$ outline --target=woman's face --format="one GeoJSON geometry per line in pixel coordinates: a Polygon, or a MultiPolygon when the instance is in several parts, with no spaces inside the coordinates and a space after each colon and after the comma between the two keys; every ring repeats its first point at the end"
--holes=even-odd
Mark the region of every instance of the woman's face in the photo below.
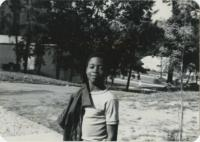
{"type": "Polygon", "coordinates": [[[99,85],[103,83],[104,79],[104,66],[103,59],[99,57],[92,57],[88,62],[88,64],[86,70],[86,74],[89,82],[93,84],[99,85]]]}

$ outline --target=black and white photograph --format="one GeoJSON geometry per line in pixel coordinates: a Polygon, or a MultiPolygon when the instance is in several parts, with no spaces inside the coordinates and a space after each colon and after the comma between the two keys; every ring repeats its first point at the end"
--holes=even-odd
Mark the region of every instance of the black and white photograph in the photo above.
{"type": "Polygon", "coordinates": [[[200,0],[0,0],[0,142],[52,142],[75,141],[102,141],[147,142],[200,142],[200,62],[200,0]]]}

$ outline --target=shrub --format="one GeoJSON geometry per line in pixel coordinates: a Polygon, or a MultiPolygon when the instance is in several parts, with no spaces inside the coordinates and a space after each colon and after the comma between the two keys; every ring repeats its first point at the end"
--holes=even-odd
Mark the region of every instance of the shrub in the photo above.
{"type": "Polygon", "coordinates": [[[2,69],[6,71],[19,71],[20,69],[20,65],[19,64],[15,64],[11,62],[7,63],[9,64],[4,64],[2,65],[2,69]]]}
{"type": "Polygon", "coordinates": [[[158,79],[154,79],[153,82],[153,83],[157,84],[161,84],[166,81],[165,80],[164,78],[156,78],[158,79]]]}
{"type": "Polygon", "coordinates": [[[199,91],[199,85],[196,83],[189,83],[191,84],[187,84],[184,86],[184,90],[190,91],[188,90],[193,91],[199,91]]]}
{"type": "Polygon", "coordinates": [[[167,137],[167,141],[178,141],[179,130],[173,129],[175,130],[168,131],[167,134],[168,132],[167,137]]]}

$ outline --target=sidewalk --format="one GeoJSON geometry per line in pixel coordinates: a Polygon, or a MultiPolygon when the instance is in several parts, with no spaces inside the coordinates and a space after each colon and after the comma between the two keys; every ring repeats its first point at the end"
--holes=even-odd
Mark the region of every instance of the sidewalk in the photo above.
{"type": "Polygon", "coordinates": [[[3,139],[0,135],[0,142],[6,142],[5,139],[3,139]]]}
{"type": "Polygon", "coordinates": [[[31,121],[26,118],[14,113],[15,112],[8,111],[1,106],[0,107],[0,118],[1,116],[0,122],[1,130],[0,128],[0,133],[1,137],[0,138],[0,142],[62,142],[62,135],[46,127],[35,122],[31,121]],[[1,138],[2,136],[2,140],[1,138]]]}
{"type": "Polygon", "coordinates": [[[55,132],[53,133],[52,131],[51,133],[35,134],[32,135],[18,136],[7,137],[3,138],[7,141],[5,142],[62,142],[62,135],[59,134],[55,132]]]}
{"type": "Polygon", "coordinates": [[[195,142],[200,142],[200,136],[194,141],[195,142]]]}

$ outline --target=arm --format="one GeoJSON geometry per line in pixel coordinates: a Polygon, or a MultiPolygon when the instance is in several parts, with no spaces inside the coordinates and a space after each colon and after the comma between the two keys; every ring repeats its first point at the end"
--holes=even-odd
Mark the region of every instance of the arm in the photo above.
{"type": "Polygon", "coordinates": [[[65,120],[68,114],[69,109],[72,103],[73,99],[72,95],[70,95],[69,101],[67,106],[66,107],[58,117],[57,120],[57,122],[62,129],[64,129],[65,125],[65,120]]]}
{"type": "Polygon", "coordinates": [[[119,118],[118,113],[118,100],[111,100],[107,102],[106,107],[106,123],[107,137],[107,141],[117,141],[118,125],[119,118]]]}
{"type": "Polygon", "coordinates": [[[106,126],[107,128],[107,132],[108,138],[107,136],[107,141],[117,141],[117,136],[118,128],[118,124],[111,125],[107,124],[106,126]]]}

